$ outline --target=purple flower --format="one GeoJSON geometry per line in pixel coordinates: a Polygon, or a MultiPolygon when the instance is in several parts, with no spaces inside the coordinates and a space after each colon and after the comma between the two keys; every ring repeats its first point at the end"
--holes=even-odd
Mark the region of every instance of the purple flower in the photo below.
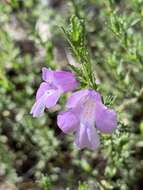
{"type": "Polygon", "coordinates": [[[69,98],[66,106],[68,109],[67,111],[59,114],[58,117],[58,125],[63,132],[66,133],[75,132],[75,143],[79,149],[85,148],[86,147],[93,150],[97,148],[99,145],[99,137],[97,133],[97,129],[104,133],[112,133],[112,132],[117,126],[117,120],[116,113],[113,109],[108,109],[102,102],[101,95],[97,92],[93,90],[80,90],[80,91],[73,93],[73,95],[69,98]]]}
{"type": "Polygon", "coordinates": [[[42,115],[44,111],[45,108],[50,108],[56,105],[57,102],[60,97],[61,94],[65,92],[71,91],[75,89],[77,85],[77,82],[73,73],[65,71],[53,71],[49,69],[45,68],[43,68],[42,71],[42,77],[45,82],[42,82],[37,92],[36,97],[36,101],[32,108],[30,113],[33,114],[33,117],[37,117],[42,115]]]}

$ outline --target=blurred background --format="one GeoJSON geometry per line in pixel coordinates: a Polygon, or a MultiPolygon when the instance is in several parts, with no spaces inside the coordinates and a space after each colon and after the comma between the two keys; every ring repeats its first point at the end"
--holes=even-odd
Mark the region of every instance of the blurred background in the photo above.
{"type": "Polygon", "coordinates": [[[143,35],[143,0],[79,0],[75,1],[65,0],[1,0],[0,3],[0,190],[61,190],[66,189],[77,190],[143,190],[143,35]],[[49,67],[53,69],[69,69],[68,64],[77,64],[61,29],[62,26],[68,29],[70,21],[70,17],[78,12],[85,20],[87,42],[97,79],[100,84],[100,90],[103,95],[104,101],[112,107],[118,112],[119,129],[111,136],[101,136],[101,148],[96,151],[84,150],[80,151],[76,149],[73,143],[74,135],[64,135],[57,126],[56,121],[57,113],[64,107],[65,97],[62,98],[57,106],[47,112],[41,118],[33,118],[29,113],[34,102],[36,91],[41,81],[41,67],[49,67]]]}

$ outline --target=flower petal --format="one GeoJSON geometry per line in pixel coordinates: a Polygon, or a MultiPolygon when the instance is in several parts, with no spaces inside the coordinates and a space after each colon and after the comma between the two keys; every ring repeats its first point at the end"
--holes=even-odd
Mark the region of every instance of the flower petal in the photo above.
{"type": "Polygon", "coordinates": [[[80,102],[81,104],[81,100],[85,98],[85,96],[87,96],[89,92],[89,90],[82,90],[78,91],[72,94],[68,99],[66,106],[67,108],[71,108],[76,107],[80,102]]]}
{"type": "Polygon", "coordinates": [[[46,96],[44,94],[42,97],[35,102],[32,108],[30,113],[34,116],[32,117],[37,117],[42,115],[44,113],[45,105],[46,101],[45,103],[46,96]]]}
{"type": "Polygon", "coordinates": [[[49,84],[45,82],[42,82],[40,86],[37,91],[36,96],[36,100],[37,100],[42,96],[43,96],[45,92],[51,88],[49,84]]]}
{"type": "Polygon", "coordinates": [[[98,102],[96,101],[101,102],[102,102],[101,96],[100,93],[94,90],[89,90],[89,98],[93,100],[92,101],[98,102]]]}
{"type": "Polygon", "coordinates": [[[51,90],[47,91],[46,106],[46,108],[50,108],[56,105],[56,104],[59,99],[61,94],[58,90],[50,89],[51,90]]]}
{"type": "Polygon", "coordinates": [[[74,90],[77,86],[77,82],[74,74],[70,72],[64,71],[55,71],[54,74],[54,78],[53,83],[56,87],[60,88],[62,92],[65,92],[74,90]]]}
{"type": "Polygon", "coordinates": [[[50,89],[45,92],[44,93],[39,99],[37,99],[32,108],[30,113],[34,116],[32,117],[37,117],[42,115],[44,113],[44,109],[46,108],[50,108],[56,105],[57,102],[60,96],[60,92],[56,90],[52,89],[50,89]]]}
{"type": "Polygon", "coordinates": [[[43,80],[49,83],[58,88],[63,92],[71,91],[75,89],[77,86],[77,82],[74,74],[70,72],[66,71],[53,71],[45,67],[43,68],[42,69],[42,76],[43,80]]]}
{"type": "Polygon", "coordinates": [[[97,102],[96,105],[96,109],[95,116],[96,126],[101,132],[108,133],[112,133],[113,131],[117,126],[117,116],[115,111],[111,109],[108,109],[106,106],[99,102],[97,102]]]}
{"type": "Polygon", "coordinates": [[[42,70],[42,79],[47,82],[50,83],[53,81],[53,74],[54,72],[52,70],[48,69],[45,67],[43,67],[42,70]]]}
{"type": "Polygon", "coordinates": [[[59,127],[64,133],[68,133],[76,131],[78,127],[79,123],[79,119],[78,117],[74,112],[70,111],[66,111],[66,112],[61,113],[58,115],[57,122],[59,127]]]}
{"type": "Polygon", "coordinates": [[[96,130],[94,126],[90,126],[88,125],[87,129],[87,133],[88,139],[90,143],[90,147],[87,147],[93,150],[95,150],[97,148],[99,148],[97,147],[101,144],[100,143],[99,137],[96,130]]]}
{"type": "Polygon", "coordinates": [[[98,147],[100,143],[99,141],[99,137],[94,126],[92,126],[86,125],[81,123],[81,124],[77,132],[76,131],[75,143],[79,149],[88,148],[92,150],[94,150],[98,147]]]}

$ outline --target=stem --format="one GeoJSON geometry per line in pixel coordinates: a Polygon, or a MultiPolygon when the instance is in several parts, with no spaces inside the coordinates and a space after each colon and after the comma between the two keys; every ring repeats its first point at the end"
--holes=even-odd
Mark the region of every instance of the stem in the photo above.
{"type": "Polygon", "coordinates": [[[75,14],[79,19],[80,17],[79,11],[80,13],[77,3],[76,4],[75,0],[71,0],[72,3],[74,8],[75,14]]]}

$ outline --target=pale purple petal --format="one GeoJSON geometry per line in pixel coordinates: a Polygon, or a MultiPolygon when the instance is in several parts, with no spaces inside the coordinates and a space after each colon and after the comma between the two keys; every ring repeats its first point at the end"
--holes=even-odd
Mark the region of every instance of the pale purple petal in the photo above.
{"type": "Polygon", "coordinates": [[[98,147],[100,143],[99,141],[99,137],[97,133],[95,128],[91,126],[87,125],[81,123],[79,128],[77,132],[76,131],[75,143],[79,149],[88,148],[92,150],[94,150],[98,147]]]}
{"type": "Polygon", "coordinates": [[[78,106],[79,103],[83,104],[82,103],[82,98],[84,100],[85,97],[89,94],[89,90],[82,90],[78,91],[72,94],[68,99],[66,106],[68,108],[72,108],[78,106]]]}
{"type": "Polygon", "coordinates": [[[46,97],[44,94],[42,97],[35,102],[32,108],[30,113],[34,116],[32,117],[37,117],[43,115],[45,107],[45,103],[46,97]]]}
{"type": "Polygon", "coordinates": [[[51,70],[46,68],[47,67],[43,67],[42,70],[42,79],[47,82],[50,83],[52,83],[53,79],[53,75],[54,71],[51,70]]]}
{"type": "Polygon", "coordinates": [[[37,101],[40,97],[41,99],[41,96],[43,96],[45,92],[49,90],[51,88],[49,84],[45,82],[42,82],[40,86],[37,91],[36,95],[36,99],[37,101]]]}
{"type": "Polygon", "coordinates": [[[95,126],[92,126],[88,125],[87,130],[87,135],[90,143],[90,147],[88,148],[95,150],[97,148],[99,148],[97,147],[101,144],[100,143],[99,137],[95,128],[95,126]]]}
{"type": "Polygon", "coordinates": [[[32,117],[37,117],[42,115],[44,113],[44,109],[46,108],[50,108],[56,105],[57,102],[60,96],[60,95],[59,91],[51,89],[50,89],[45,92],[44,93],[39,99],[37,99],[32,108],[30,113],[34,116],[32,117]]]}
{"type": "Polygon", "coordinates": [[[66,112],[61,113],[58,115],[57,122],[60,129],[65,133],[70,133],[76,131],[78,129],[79,121],[78,114],[77,116],[74,112],[70,111],[66,111],[66,112]]]}
{"type": "Polygon", "coordinates": [[[94,102],[102,102],[102,99],[100,93],[94,90],[89,90],[89,98],[94,102]]]}
{"type": "Polygon", "coordinates": [[[85,101],[83,106],[82,104],[81,107],[81,113],[80,117],[81,123],[85,123],[90,125],[94,125],[95,123],[95,117],[96,103],[95,101],[92,101],[92,99],[87,99],[86,103],[85,101]]]}
{"type": "Polygon", "coordinates": [[[72,91],[77,87],[77,82],[74,74],[70,72],[64,71],[55,71],[54,74],[54,78],[53,83],[56,87],[61,88],[59,89],[63,92],[72,91]]]}
{"type": "Polygon", "coordinates": [[[96,105],[96,111],[95,116],[96,126],[101,132],[108,133],[112,133],[114,129],[118,128],[117,127],[117,116],[115,111],[111,109],[109,109],[104,105],[101,103],[97,102],[96,105]]]}
{"type": "Polygon", "coordinates": [[[55,106],[59,99],[61,94],[58,90],[54,90],[52,89],[48,91],[47,90],[47,94],[46,103],[45,101],[46,108],[50,108],[55,106]]]}
{"type": "Polygon", "coordinates": [[[51,84],[56,87],[60,89],[63,92],[71,91],[75,89],[76,88],[78,83],[77,82],[74,74],[70,72],[66,71],[53,71],[44,67],[43,69],[42,67],[42,76],[43,80],[50,84],[51,84]]]}

